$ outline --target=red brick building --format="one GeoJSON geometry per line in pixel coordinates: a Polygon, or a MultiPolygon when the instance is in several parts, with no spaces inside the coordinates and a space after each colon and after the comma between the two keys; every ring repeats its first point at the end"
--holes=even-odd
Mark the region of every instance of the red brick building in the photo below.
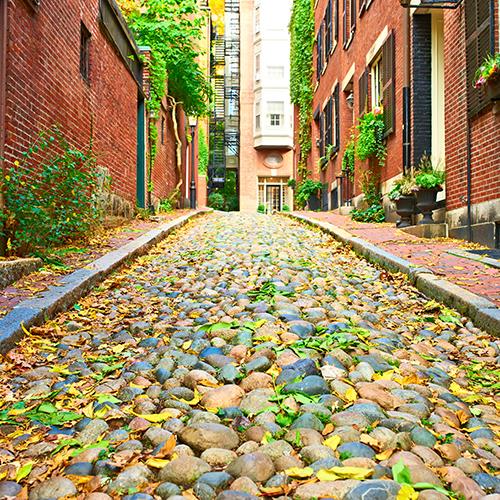
{"type": "MultiPolygon", "coordinates": [[[[0,157],[5,158],[5,166],[12,164],[34,139],[39,131],[57,125],[72,145],[84,149],[89,143],[91,135],[100,166],[109,172],[112,182],[111,208],[115,212],[127,215],[132,213],[136,205],[145,207],[147,188],[146,151],[148,118],[144,107],[143,70],[139,50],[114,0],[68,0],[64,2],[53,0],[0,0],[0,157]]],[[[169,110],[165,107],[157,124],[159,131],[158,155],[153,171],[156,198],[165,198],[177,182],[174,164],[172,125],[169,110]]]]}
{"type": "Polygon", "coordinates": [[[422,1],[412,0],[412,4],[420,7],[409,10],[410,22],[406,24],[407,10],[400,5],[400,0],[320,0],[314,5],[316,40],[314,52],[315,86],[313,105],[313,151],[308,161],[309,169],[328,186],[323,192],[322,209],[332,209],[361,202],[361,173],[368,168],[379,169],[382,193],[388,193],[405,166],[417,165],[423,153],[431,155],[434,164],[446,167],[447,177],[446,190],[440,194],[441,216],[448,222],[451,235],[465,237],[472,233],[474,239],[493,245],[500,215],[500,176],[499,172],[500,118],[493,105],[472,87],[473,74],[488,52],[498,52],[498,3],[487,0],[442,0],[438,5],[455,8],[430,8],[422,1]],[[384,167],[357,161],[354,180],[350,182],[342,173],[342,157],[353,128],[361,114],[383,104],[386,130],[387,158],[384,167]],[[403,145],[405,67],[409,74],[409,144],[403,145]],[[335,152],[322,172],[317,161],[324,156],[329,145],[335,152]]]}

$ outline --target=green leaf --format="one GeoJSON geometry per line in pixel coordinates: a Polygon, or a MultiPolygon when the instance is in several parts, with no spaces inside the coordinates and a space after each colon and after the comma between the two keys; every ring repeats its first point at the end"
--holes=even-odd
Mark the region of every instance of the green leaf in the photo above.
{"type": "Polygon", "coordinates": [[[197,331],[202,332],[207,332],[207,333],[228,329],[233,329],[239,327],[239,323],[236,321],[234,321],[230,323],[225,322],[221,322],[213,324],[200,326],[197,331]]]}
{"type": "Polygon", "coordinates": [[[392,468],[393,479],[400,484],[407,484],[411,485],[412,484],[411,480],[411,476],[409,468],[404,464],[402,460],[401,460],[394,464],[392,468]]]}
{"type": "Polygon", "coordinates": [[[34,462],[28,462],[19,469],[16,474],[16,481],[18,482],[20,481],[29,475],[33,468],[34,462]]]}
{"type": "Polygon", "coordinates": [[[51,403],[47,402],[43,402],[37,409],[37,411],[40,412],[49,414],[56,413],[58,412],[57,408],[51,403]]]}

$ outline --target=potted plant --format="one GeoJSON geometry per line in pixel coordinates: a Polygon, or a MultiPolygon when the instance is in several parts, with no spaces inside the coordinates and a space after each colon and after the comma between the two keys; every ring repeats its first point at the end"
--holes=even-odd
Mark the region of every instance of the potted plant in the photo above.
{"type": "Polygon", "coordinates": [[[432,213],[436,206],[437,193],[442,190],[442,185],[445,179],[445,172],[434,168],[430,159],[427,155],[423,155],[417,172],[415,176],[416,192],[416,206],[423,215],[423,217],[419,224],[431,224],[435,222],[432,218],[432,213]]]}
{"type": "Polygon", "coordinates": [[[488,56],[483,63],[478,69],[475,75],[474,88],[482,89],[490,100],[495,101],[500,100],[500,53],[488,56]]]}
{"type": "Polygon", "coordinates": [[[416,201],[415,196],[416,185],[414,176],[410,174],[403,176],[400,180],[396,181],[395,185],[388,195],[389,199],[395,203],[396,212],[401,218],[396,224],[397,227],[407,227],[412,225],[412,216],[415,212],[415,205],[416,201]]]}
{"type": "Polygon", "coordinates": [[[315,181],[311,179],[306,179],[301,182],[297,186],[295,197],[298,207],[304,208],[307,204],[310,210],[318,210],[320,207],[319,191],[322,189],[323,185],[320,181],[315,181]]]}

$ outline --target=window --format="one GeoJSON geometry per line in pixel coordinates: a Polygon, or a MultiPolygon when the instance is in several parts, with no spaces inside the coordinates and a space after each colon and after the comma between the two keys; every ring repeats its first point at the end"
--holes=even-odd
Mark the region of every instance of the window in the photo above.
{"type": "Polygon", "coordinates": [[[359,115],[361,116],[367,111],[368,107],[368,89],[369,73],[369,69],[365,69],[361,76],[359,80],[358,86],[359,90],[359,115]]]}
{"type": "Polygon", "coordinates": [[[366,9],[368,5],[368,0],[360,0],[359,7],[359,15],[361,16],[366,9]]]}
{"type": "Polygon", "coordinates": [[[371,66],[370,77],[371,75],[371,107],[373,108],[380,105],[382,101],[382,91],[383,85],[382,76],[382,57],[380,54],[375,61],[371,66]]]}
{"type": "Polygon", "coordinates": [[[261,67],[260,60],[260,54],[256,54],[255,63],[255,77],[256,81],[260,81],[260,71],[261,67]]]}
{"type": "Polygon", "coordinates": [[[332,0],[329,0],[326,9],[324,22],[325,26],[325,48],[326,58],[328,58],[333,48],[333,30],[332,7],[332,0]]]}
{"type": "Polygon", "coordinates": [[[268,77],[274,80],[280,80],[284,79],[284,67],[282,66],[269,66],[267,70],[268,77]]]}
{"type": "Polygon", "coordinates": [[[325,155],[327,146],[333,146],[335,153],[339,148],[340,136],[339,103],[339,87],[337,84],[332,95],[328,101],[320,118],[320,144],[321,156],[325,155]]]}
{"type": "Polygon", "coordinates": [[[267,103],[268,110],[269,124],[272,127],[281,127],[284,122],[284,102],[272,101],[267,103]]]}
{"type": "Polygon", "coordinates": [[[261,112],[260,108],[261,108],[260,102],[256,102],[255,112],[256,114],[256,121],[255,119],[256,125],[256,129],[258,132],[261,128],[261,112]]]}
{"type": "Polygon", "coordinates": [[[473,116],[477,114],[489,104],[482,91],[473,87],[473,81],[476,70],[481,64],[486,56],[495,51],[494,36],[491,35],[494,33],[494,13],[490,11],[490,2],[483,0],[465,0],[466,47],[467,98],[468,112],[469,116],[473,116]]]}
{"type": "Polygon", "coordinates": [[[258,5],[255,10],[255,32],[258,33],[260,32],[260,8],[258,5]]]}
{"type": "Polygon", "coordinates": [[[395,130],[395,41],[394,32],[391,31],[382,48],[382,97],[381,102],[384,108],[385,136],[387,136],[395,130]]]}
{"type": "Polygon", "coordinates": [[[356,14],[357,16],[356,0],[350,0],[350,36],[352,37],[356,28],[356,14]]]}
{"type": "Polygon", "coordinates": [[[349,46],[355,31],[356,27],[356,0],[343,0],[343,45],[345,49],[349,46]]]}
{"type": "Polygon", "coordinates": [[[91,35],[89,31],[83,23],[81,23],[80,49],[80,71],[81,75],[86,82],[89,82],[90,72],[90,41],[91,35]]]}

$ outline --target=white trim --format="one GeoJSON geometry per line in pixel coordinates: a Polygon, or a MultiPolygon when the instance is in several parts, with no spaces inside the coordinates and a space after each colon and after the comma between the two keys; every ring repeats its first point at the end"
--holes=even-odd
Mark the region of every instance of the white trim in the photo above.
{"type": "Polygon", "coordinates": [[[347,86],[348,86],[354,75],[355,71],[355,63],[353,63],[346,74],[342,81],[342,91],[345,91],[347,86]]]}
{"type": "Polygon", "coordinates": [[[384,43],[389,35],[389,30],[386,25],[377,38],[375,42],[369,50],[366,55],[366,66],[369,66],[373,60],[381,50],[384,43]]]}

